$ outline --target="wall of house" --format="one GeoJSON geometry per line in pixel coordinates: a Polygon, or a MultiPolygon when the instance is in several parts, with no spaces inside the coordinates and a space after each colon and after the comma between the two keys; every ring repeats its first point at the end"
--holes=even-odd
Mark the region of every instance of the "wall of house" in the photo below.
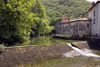
{"type": "Polygon", "coordinates": [[[78,33],[80,37],[84,37],[83,36],[85,33],[87,34],[90,34],[91,32],[91,22],[89,21],[79,21],[79,24],[78,33]]]}
{"type": "Polygon", "coordinates": [[[89,19],[90,17],[92,21],[91,22],[91,34],[94,35],[99,34],[98,25],[98,13],[99,15],[98,10],[98,3],[89,13],[89,19]],[[95,17],[94,14],[94,10],[95,12],[95,17]],[[94,18],[95,20],[95,25],[94,22],[94,18]]]}
{"type": "Polygon", "coordinates": [[[61,21],[62,20],[60,20],[56,22],[54,28],[56,32],[56,34],[61,34],[62,27],[61,29],[62,26],[61,21]]]}
{"type": "Polygon", "coordinates": [[[100,2],[98,5],[98,25],[99,25],[98,27],[99,31],[98,29],[99,33],[100,36],[100,2]]]}

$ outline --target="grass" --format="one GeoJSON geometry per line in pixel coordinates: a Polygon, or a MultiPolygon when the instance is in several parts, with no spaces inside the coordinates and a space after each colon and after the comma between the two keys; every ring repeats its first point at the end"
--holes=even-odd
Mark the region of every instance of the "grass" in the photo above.
{"type": "Polygon", "coordinates": [[[90,58],[79,56],[80,57],[68,58],[62,58],[64,59],[60,58],[60,59],[49,60],[37,62],[30,64],[17,66],[20,67],[96,67],[100,66],[100,60],[98,61],[94,58],[90,58]]]}

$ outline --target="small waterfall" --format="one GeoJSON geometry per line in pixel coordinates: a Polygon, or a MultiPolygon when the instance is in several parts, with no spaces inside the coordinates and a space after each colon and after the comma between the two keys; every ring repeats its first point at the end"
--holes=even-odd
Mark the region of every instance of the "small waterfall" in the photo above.
{"type": "MultiPolygon", "coordinates": [[[[91,57],[95,57],[100,58],[100,56],[92,53],[90,52],[88,51],[90,50],[85,50],[85,51],[78,48],[71,45],[71,43],[66,43],[78,53],[83,56],[91,57]]],[[[62,54],[66,56],[68,53],[66,54],[62,54]]]]}

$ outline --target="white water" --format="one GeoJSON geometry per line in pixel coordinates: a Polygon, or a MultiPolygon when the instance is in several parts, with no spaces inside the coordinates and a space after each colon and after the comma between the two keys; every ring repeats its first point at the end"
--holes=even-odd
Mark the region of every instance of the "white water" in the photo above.
{"type": "MultiPolygon", "coordinates": [[[[97,58],[100,58],[100,56],[92,53],[91,53],[91,51],[88,50],[82,50],[80,49],[71,45],[71,43],[67,43],[69,46],[75,50],[74,53],[75,54],[75,51],[76,51],[77,54],[76,55],[88,56],[87,57],[97,57],[97,58]],[[78,53],[77,52],[78,52],[78,53]],[[79,54],[78,54],[79,53],[79,54]]],[[[66,55],[70,53],[62,54],[65,55],[66,57],[68,57],[68,55],[66,55]]],[[[72,54],[73,52],[71,51],[72,54]]]]}

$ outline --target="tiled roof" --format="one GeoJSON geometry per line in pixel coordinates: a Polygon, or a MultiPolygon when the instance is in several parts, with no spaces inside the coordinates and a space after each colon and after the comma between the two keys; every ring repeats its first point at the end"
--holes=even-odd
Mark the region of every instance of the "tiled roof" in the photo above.
{"type": "Polygon", "coordinates": [[[92,19],[88,18],[80,18],[72,20],[68,19],[68,17],[64,17],[66,18],[59,19],[56,21],[54,22],[61,21],[61,23],[66,23],[78,21],[90,21],[92,19]]]}
{"type": "Polygon", "coordinates": [[[64,17],[66,18],[62,18],[61,23],[69,22],[68,21],[68,17],[64,17]]]}
{"type": "Polygon", "coordinates": [[[87,21],[92,19],[88,18],[79,18],[77,19],[72,20],[69,22],[75,21],[79,21],[79,20],[83,21],[87,20],[87,21]]]}
{"type": "Polygon", "coordinates": [[[79,18],[79,20],[92,20],[89,18],[79,18]]]}
{"type": "Polygon", "coordinates": [[[92,10],[99,2],[100,4],[100,1],[97,1],[88,11],[88,12],[92,10]]]}
{"type": "Polygon", "coordinates": [[[64,22],[66,23],[78,21],[90,21],[92,19],[88,18],[80,18],[78,19],[71,20],[68,22],[64,22]]]}

